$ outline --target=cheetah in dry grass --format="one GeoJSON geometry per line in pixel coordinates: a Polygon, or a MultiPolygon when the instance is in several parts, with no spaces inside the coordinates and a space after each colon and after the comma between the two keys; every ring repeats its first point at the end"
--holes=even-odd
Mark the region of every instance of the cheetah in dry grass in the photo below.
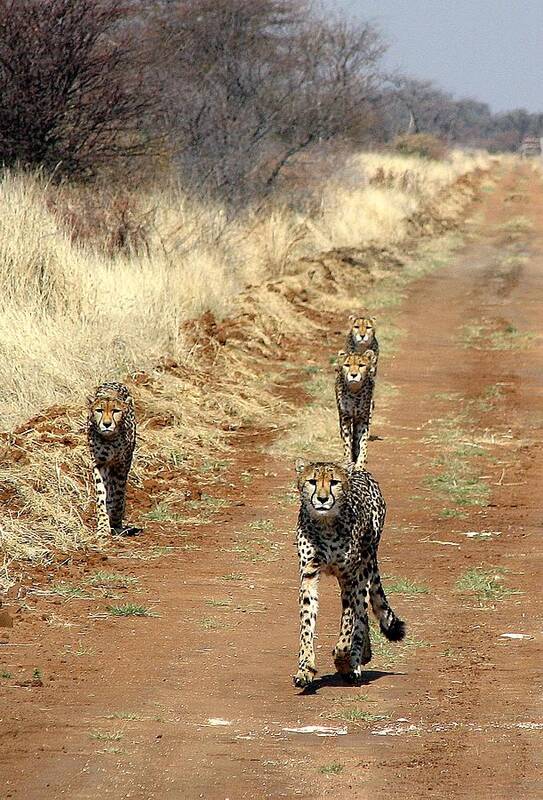
{"type": "Polygon", "coordinates": [[[136,423],[132,398],[127,387],[121,383],[110,382],[101,384],[89,400],[87,431],[96,493],[97,519],[97,530],[99,535],[106,536],[112,533],[136,533],[140,529],[134,528],[123,529],[123,520],[125,505],[126,487],[136,441],[136,423]]]}
{"type": "Polygon", "coordinates": [[[362,667],[371,660],[371,647],[367,611],[369,602],[385,637],[394,642],[405,637],[405,623],[396,616],[390,607],[382,587],[377,559],[378,546],[385,519],[386,505],[376,481],[369,472],[352,468],[348,470],[332,462],[296,463],[301,503],[297,527],[297,542],[300,578],[300,641],[298,670],[294,678],[294,685],[303,687],[311,683],[316,673],[314,642],[318,602],[318,582],[321,572],[336,575],[341,589],[342,612],[339,639],[332,653],[337,671],[353,682],[359,681],[362,675],[362,667]]]}

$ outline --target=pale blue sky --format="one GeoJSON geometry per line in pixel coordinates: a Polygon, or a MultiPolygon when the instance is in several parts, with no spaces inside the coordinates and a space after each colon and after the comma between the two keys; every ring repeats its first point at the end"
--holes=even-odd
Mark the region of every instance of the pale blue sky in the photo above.
{"type": "Polygon", "coordinates": [[[371,20],[381,29],[391,44],[385,61],[388,67],[396,67],[413,77],[432,80],[457,96],[469,96],[488,103],[494,112],[523,107],[531,111],[543,111],[543,0],[323,0],[324,6],[339,13],[371,20]]]}

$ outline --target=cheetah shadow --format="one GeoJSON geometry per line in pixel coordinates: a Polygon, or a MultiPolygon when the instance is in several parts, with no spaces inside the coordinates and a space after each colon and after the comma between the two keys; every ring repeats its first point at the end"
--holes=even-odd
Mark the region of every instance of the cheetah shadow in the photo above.
{"type": "Polygon", "coordinates": [[[143,533],[143,528],[135,525],[125,525],[122,529],[114,531],[113,535],[118,538],[123,537],[132,537],[137,536],[143,533]]]}
{"type": "Polygon", "coordinates": [[[329,687],[342,687],[349,688],[365,686],[370,684],[385,677],[406,675],[408,673],[400,672],[372,670],[364,671],[360,680],[354,682],[339,673],[327,674],[316,679],[297,694],[300,696],[317,694],[319,690],[329,687]]]}

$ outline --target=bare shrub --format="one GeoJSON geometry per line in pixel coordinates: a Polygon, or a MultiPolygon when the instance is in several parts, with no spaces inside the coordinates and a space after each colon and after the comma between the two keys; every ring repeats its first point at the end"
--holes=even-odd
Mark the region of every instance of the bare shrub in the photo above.
{"type": "Polygon", "coordinates": [[[89,246],[111,258],[118,254],[133,256],[150,254],[150,239],[156,213],[155,209],[147,200],[144,194],[118,188],[113,189],[78,187],[50,187],[46,198],[48,207],[64,225],[72,241],[89,246]]]}
{"type": "Polygon", "coordinates": [[[192,186],[239,202],[271,192],[287,164],[312,145],[338,137],[349,137],[360,144],[374,120],[372,105],[379,81],[379,63],[384,47],[378,32],[369,24],[352,25],[319,20],[296,0],[183,0],[159,6],[154,18],[153,50],[162,54],[155,79],[163,94],[164,124],[175,162],[192,186]]]}
{"type": "Polygon", "coordinates": [[[148,138],[143,127],[152,105],[143,77],[143,65],[133,44],[131,14],[123,4],[112,0],[3,0],[0,4],[0,157],[6,166],[41,167],[58,176],[85,178],[94,175],[106,165],[143,154],[148,138]]]}

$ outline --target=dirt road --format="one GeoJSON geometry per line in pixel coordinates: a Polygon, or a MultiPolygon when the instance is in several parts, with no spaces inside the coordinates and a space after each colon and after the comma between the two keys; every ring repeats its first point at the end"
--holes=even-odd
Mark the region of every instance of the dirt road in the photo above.
{"type": "MultiPolygon", "coordinates": [[[[297,648],[297,577],[293,531],[296,513],[291,462],[269,455],[270,434],[247,431],[239,435],[237,458],[208,489],[213,523],[189,529],[181,521],[155,521],[147,537],[123,543],[116,555],[66,565],[62,578],[71,591],[42,594],[58,584],[58,574],[46,576],[21,600],[15,628],[0,636],[0,796],[27,800],[116,798],[161,799],[366,798],[536,798],[543,797],[541,687],[541,491],[543,480],[543,260],[543,183],[525,165],[501,171],[495,187],[488,185],[468,227],[464,245],[444,267],[410,285],[402,304],[377,314],[397,334],[394,348],[383,348],[379,377],[382,387],[369,462],[390,507],[379,560],[392,605],[410,626],[406,645],[377,644],[365,686],[346,687],[333,677],[331,651],[340,618],[334,583],[323,581],[318,642],[319,679],[310,693],[292,687],[297,648]],[[144,618],[110,616],[105,607],[131,601],[158,615],[144,618]],[[123,574],[126,584],[92,589],[88,576],[98,571],[123,574]],[[337,735],[323,736],[295,731],[306,726],[327,726],[337,735]]],[[[291,387],[311,372],[333,379],[329,358],[342,343],[343,322],[321,315],[318,354],[300,364],[300,352],[286,353],[291,387]]],[[[300,404],[308,397],[296,389],[300,404]]]]}

